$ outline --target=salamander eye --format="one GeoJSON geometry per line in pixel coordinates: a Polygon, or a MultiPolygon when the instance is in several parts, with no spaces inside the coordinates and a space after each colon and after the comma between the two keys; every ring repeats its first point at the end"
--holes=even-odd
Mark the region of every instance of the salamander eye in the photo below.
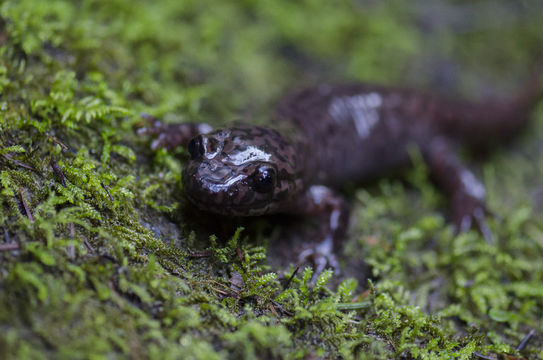
{"type": "Polygon", "coordinates": [[[189,143],[188,146],[188,150],[190,154],[192,159],[196,159],[200,157],[204,154],[203,141],[203,139],[201,135],[197,135],[199,136],[193,138],[189,143]]]}
{"type": "Polygon", "coordinates": [[[276,174],[274,169],[266,166],[260,166],[253,175],[254,183],[254,188],[256,192],[263,193],[267,193],[272,192],[274,188],[276,183],[276,174]]]}

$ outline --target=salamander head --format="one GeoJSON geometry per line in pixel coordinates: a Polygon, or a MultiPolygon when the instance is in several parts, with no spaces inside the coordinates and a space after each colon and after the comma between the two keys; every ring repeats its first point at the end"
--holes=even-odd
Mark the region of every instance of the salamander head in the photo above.
{"type": "Polygon", "coordinates": [[[261,215],[282,211],[303,187],[298,173],[296,153],[293,147],[274,130],[261,127],[236,127],[215,131],[205,135],[199,135],[191,140],[188,147],[191,157],[183,172],[183,186],[190,201],[200,209],[224,215],[243,216],[261,215]]]}

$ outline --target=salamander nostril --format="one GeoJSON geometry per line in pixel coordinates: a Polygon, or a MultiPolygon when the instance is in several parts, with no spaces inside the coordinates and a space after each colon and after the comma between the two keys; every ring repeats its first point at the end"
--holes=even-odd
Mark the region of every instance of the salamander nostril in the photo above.
{"type": "Polygon", "coordinates": [[[202,156],[204,153],[203,139],[202,135],[198,135],[189,142],[188,146],[188,150],[190,154],[192,159],[196,159],[202,156]]]}

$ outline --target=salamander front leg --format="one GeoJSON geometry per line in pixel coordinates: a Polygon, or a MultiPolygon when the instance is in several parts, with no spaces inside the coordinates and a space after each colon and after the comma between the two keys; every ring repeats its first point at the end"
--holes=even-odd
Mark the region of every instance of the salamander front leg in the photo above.
{"type": "Polygon", "coordinates": [[[435,138],[424,150],[424,156],[429,168],[432,177],[450,198],[452,207],[453,221],[457,232],[464,232],[476,225],[488,243],[494,239],[486,221],[485,217],[488,212],[485,203],[485,189],[483,185],[465,165],[463,165],[457,155],[456,150],[446,139],[440,138],[435,138]]]}
{"type": "Polygon", "coordinates": [[[142,114],[142,117],[149,122],[150,126],[144,127],[138,130],[138,134],[149,134],[156,137],[151,146],[153,150],[160,148],[165,148],[170,151],[179,146],[186,147],[192,138],[200,134],[207,134],[213,130],[210,125],[202,123],[190,123],[168,124],[164,124],[155,118],[147,114],[142,114]]]}
{"type": "Polygon", "coordinates": [[[339,265],[336,258],[335,253],[340,247],[341,243],[345,236],[350,210],[348,205],[341,195],[327,187],[318,185],[310,187],[296,205],[294,210],[298,214],[302,214],[315,217],[319,224],[320,228],[320,233],[323,240],[311,247],[301,252],[298,258],[300,263],[308,261],[314,265],[315,269],[313,280],[328,266],[334,268],[337,274],[339,271],[339,265]]]}

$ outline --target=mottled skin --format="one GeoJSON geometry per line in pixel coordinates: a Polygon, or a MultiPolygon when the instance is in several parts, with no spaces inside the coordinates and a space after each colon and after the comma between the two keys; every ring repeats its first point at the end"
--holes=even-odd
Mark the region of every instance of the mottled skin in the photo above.
{"type": "Polygon", "coordinates": [[[253,127],[234,127],[211,132],[205,135],[198,135],[190,144],[191,159],[184,169],[183,184],[189,199],[201,209],[224,215],[251,216],[283,212],[293,207],[299,195],[304,189],[302,158],[298,156],[295,146],[286,140],[275,130],[257,126],[253,127]]]}
{"type": "Polygon", "coordinates": [[[475,223],[488,240],[492,237],[484,221],[485,209],[485,188],[457,157],[457,149],[462,146],[478,149],[507,139],[526,122],[530,111],[541,97],[541,81],[534,81],[511,100],[493,100],[476,103],[454,101],[410,91],[363,84],[341,85],[323,85],[299,91],[285,98],[278,107],[279,119],[293,123],[296,130],[293,134],[280,134],[272,129],[261,127],[232,127],[214,131],[207,125],[188,124],[164,125],[157,122],[147,131],[159,135],[152,146],[172,148],[179,145],[188,145],[191,157],[183,172],[183,186],[190,201],[200,209],[224,215],[249,216],[284,213],[322,217],[322,241],[301,254],[300,259],[311,259],[317,266],[317,274],[327,265],[337,266],[332,253],[343,238],[348,216],[348,206],[337,190],[347,183],[360,183],[395,172],[410,164],[408,148],[414,144],[420,149],[435,181],[451,199],[453,221],[458,231],[467,230],[475,223]]]}

